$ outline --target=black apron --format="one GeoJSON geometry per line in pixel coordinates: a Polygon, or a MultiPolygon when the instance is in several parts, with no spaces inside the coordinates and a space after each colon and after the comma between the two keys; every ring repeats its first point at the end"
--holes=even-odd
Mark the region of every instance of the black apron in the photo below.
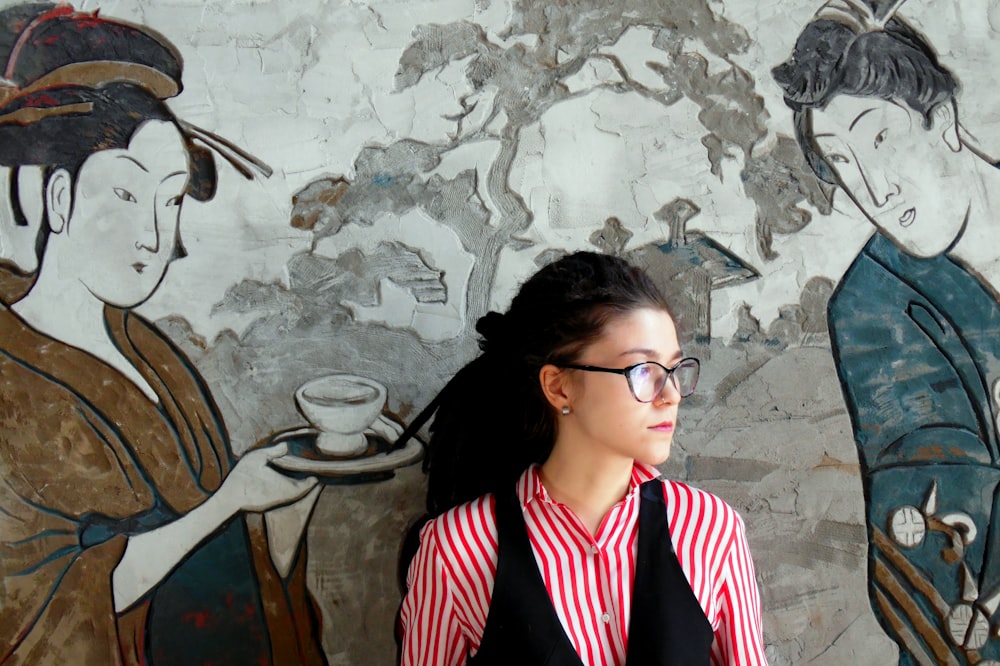
{"type": "MultiPolygon", "coordinates": [[[[670,537],[662,485],[658,479],[641,485],[636,569],[633,587],[626,666],[693,666],[709,664],[714,632],[675,555],[670,537]]],[[[498,562],[492,598],[479,651],[467,661],[469,666],[583,666],[559,619],[546,589],[531,548],[519,500],[514,492],[497,498],[498,562]]]]}

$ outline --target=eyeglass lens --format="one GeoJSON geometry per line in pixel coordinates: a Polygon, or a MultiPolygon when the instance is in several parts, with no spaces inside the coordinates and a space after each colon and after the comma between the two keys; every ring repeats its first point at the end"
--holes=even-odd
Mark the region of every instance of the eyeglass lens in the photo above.
{"type": "Polygon", "coordinates": [[[657,363],[649,362],[636,365],[629,373],[629,381],[635,398],[642,402],[650,402],[660,395],[666,384],[668,376],[681,396],[686,397],[693,393],[697,383],[699,372],[699,366],[696,360],[690,359],[684,359],[670,371],[657,363]]]}

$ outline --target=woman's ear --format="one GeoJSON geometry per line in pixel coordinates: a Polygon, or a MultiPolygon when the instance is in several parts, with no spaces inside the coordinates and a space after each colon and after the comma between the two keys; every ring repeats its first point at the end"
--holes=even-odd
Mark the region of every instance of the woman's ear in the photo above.
{"type": "Polygon", "coordinates": [[[568,371],[548,363],[539,370],[539,380],[541,389],[550,405],[559,412],[565,407],[572,408],[573,388],[568,371]]]}
{"type": "Polygon", "coordinates": [[[45,190],[45,205],[51,232],[57,234],[62,232],[67,226],[72,208],[72,182],[69,172],[61,168],[54,171],[48,180],[45,190]]]}
{"type": "Polygon", "coordinates": [[[947,146],[954,152],[959,152],[962,148],[962,141],[960,136],[956,113],[952,105],[948,104],[940,104],[933,112],[934,129],[941,131],[941,135],[947,146]]]}

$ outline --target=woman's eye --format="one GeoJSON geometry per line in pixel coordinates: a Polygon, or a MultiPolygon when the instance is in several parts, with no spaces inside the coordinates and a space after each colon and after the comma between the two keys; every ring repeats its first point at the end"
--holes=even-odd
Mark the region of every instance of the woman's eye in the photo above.
{"type": "Polygon", "coordinates": [[[650,377],[652,373],[652,369],[647,365],[642,365],[633,369],[631,372],[634,381],[647,381],[650,377]]]}
{"type": "Polygon", "coordinates": [[[878,148],[882,142],[886,139],[888,131],[887,129],[883,129],[883,130],[879,132],[876,136],[874,140],[874,147],[878,148]]]}
{"type": "Polygon", "coordinates": [[[128,202],[133,203],[137,203],[137,201],[133,195],[128,191],[124,189],[116,186],[113,190],[117,197],[122,200],[128,202]]]}

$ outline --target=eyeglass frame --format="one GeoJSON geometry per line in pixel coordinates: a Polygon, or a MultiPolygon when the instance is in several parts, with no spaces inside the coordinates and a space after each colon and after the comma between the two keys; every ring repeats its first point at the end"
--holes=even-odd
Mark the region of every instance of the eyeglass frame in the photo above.
{"type": "Polygon", "coordinates": [[[685,357],[669,368],[656,361],[644,361],[622,368],[609,368],[597,366],[563,363],[553,364],[560,368],[595,372],[601,372],[622,375],[626,378],[630,392],[636,401],[643,404],[652,403],[662,392],[669,381],[682,399],[694,394],[700,374],[700,359],[693,357],[685,357]],[[660,366],[666,373],[666,380],[663,387],[650,400],[644,401],[638,398],[634,390],[630,373],[637,367],[649,364],[660,366]],[[694,361],[698,372],[694,385],[689,393],[681,394],[680,388],[673,378],[678,368],[687,361],[694,361]]]}

